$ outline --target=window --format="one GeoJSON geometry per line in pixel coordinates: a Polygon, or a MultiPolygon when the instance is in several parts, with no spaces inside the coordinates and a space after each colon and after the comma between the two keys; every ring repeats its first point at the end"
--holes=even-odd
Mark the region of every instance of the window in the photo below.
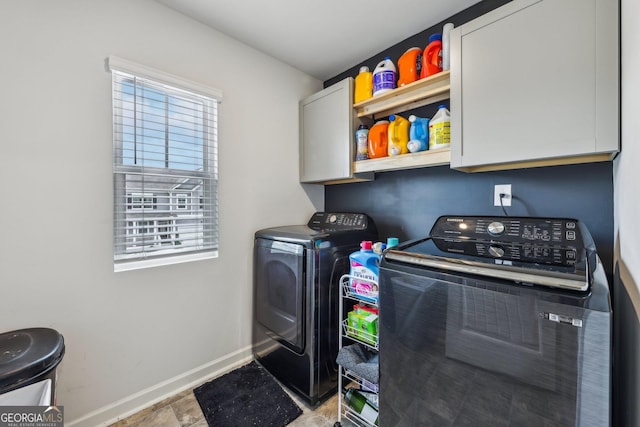
{"type": "Polygon", "coordinates": [[[152,194],[129,193],[127,197],[127,210],[136,210],[151,209],[155,209],[157,200],[152,194]]]}
{"type": "Polygon", "coordinates": [[[113,112],[114,236],[114,263],[116,271],[217,256],[218,242],[217,169],[217,107],[222,97],[218,91],[111,56],[108,61],[112,74],[113,112]]]}
{"type": "Polygon", "coordinates": [[[176,196],[176,209],[180,210],[184,210],[187,209],[187,194],[179,194],[177,195],[176,196]]]}

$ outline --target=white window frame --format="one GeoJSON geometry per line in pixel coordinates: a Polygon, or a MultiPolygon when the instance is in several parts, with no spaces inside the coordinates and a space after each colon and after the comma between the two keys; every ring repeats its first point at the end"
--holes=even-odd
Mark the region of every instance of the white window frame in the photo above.
{"type": "Polygon", "coordinates": [[[181,211],[185,211],[189,210],[189,202],[190,196],[186,193],[178,193],[174,195],[175,204],[174,202],[174,205],[176,210],[181,211]],[[182,204],[181,200],[183,200],[182,204]]]}
{"type": "Polygon", "coordinates": [[[139,211],[150,210],[155,209],[156,205],[156,196],[152,193],[137,193],[133,192],[131,193],[127,193],[127,211],[139,211]],[[148,203],[146,199],[151,199],[148,203]],[[129,202],[129,198],[132,200],[129,202]],[[140,199],[139,202],[136,200],[140,199]]]}
{"type": "MultiPolygon", "coordinates": [[[[194,172],[185,175],[185,179],[200,180],[205,201],[205,210],[198,215],[202,217],[197,221],[205,227],[195,235],[197,240],[189,239],[189,235],[180,235],[179,222],[170,213],[174,206],[171,202],[178,199],[168,195],[169,204],[160,207],[161,196],[143,191],[127,191],[126,176],[132,173],[143,175],[145,167],[122,163],[122,142],[118,138],[118,114],[122,114],[116,96],[117,90],[114,82],[114,271],[123,271],[218,257],[219,227],[218,221],[217,138],[217,106],[222,100],[222,94],[219,90],[161,71],[113,56],[107,58],[107,70],[114,74],[131,76],[133,82],[148,81],[156,87],[167,87],[169,97],[176,93],[183,93],[189,97],[202,97],[210,106],[213,121],[206,121],[203,152],[206,158],[199,157],[205,164],[205,169],[187,169],[194,172]],[[144,249],[134,254],[127,253],[129,248],[134,249],[140,246],[154,248],[148,252],[144,249]],[[142,197],[140,208],[134,208],[133,197],[142,197]],[[151,197],[151,203],[145,203],[147,197],[151,197]],[[143,238],[140,230],[147,231],[143,238]],[[120,156],[116,155],[120,149],[120,156]]],[[[178,194],[186,200],[186,206],[178,211],[185,212],[190,210],[190,197],[200,197],[187,193],[178,194]]],[[[175,175],[182,169],[167,168],[168,178],[175,175]]],[[[162,172],[162,168],[146,168],[155,170],[156,175],[162,172]]],[[[190,225],[190,232],[195,227],[190,225]]]]}

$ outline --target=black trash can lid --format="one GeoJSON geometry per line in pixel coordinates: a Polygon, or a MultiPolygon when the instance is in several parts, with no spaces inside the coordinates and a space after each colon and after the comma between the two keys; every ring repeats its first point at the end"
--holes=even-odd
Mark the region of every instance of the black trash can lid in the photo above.
{"type": "Polygon", "coordinates": [[[62,359],[65,350],[63,336],[55,330],[47,328],[28,328],[0,334],[0,393],[7,391],[23,381],[37,377],[55,368],[62,359]]]}

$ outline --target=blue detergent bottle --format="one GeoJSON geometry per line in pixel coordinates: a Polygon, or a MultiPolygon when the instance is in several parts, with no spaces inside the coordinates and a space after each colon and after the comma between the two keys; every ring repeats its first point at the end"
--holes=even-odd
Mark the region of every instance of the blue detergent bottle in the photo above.
{"type": "Polygon", "coordinates": [[[378,298],[378,280],[380,256],[373,251],[371,241],[362,241],[360,250],[349,255],[350,263],[350,273],[351,277],[350,286],[353,292],[365,300],[376,302],[378,298]]]}
{"type": "Polygon", "coordinates": [[[428,150],[429,148],[429,118],[423,118],[412,115],[408,119],[410,123],[409,137],[410,139],[407,146],[409,151],[412,153],[428,150]]]}

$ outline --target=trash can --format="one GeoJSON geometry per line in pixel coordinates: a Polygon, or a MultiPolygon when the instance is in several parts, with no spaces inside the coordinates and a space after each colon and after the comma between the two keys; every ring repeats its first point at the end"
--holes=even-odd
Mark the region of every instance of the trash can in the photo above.
{"type": "Polygon", "coordinates": [[[41,406],[56,406],[55,392],[56,370],[64,355],[65,349],[63,336],[55,330],[47,328],[28,328],[0,334],[0,406],[22,406],[26,405],[41,406]]]}

